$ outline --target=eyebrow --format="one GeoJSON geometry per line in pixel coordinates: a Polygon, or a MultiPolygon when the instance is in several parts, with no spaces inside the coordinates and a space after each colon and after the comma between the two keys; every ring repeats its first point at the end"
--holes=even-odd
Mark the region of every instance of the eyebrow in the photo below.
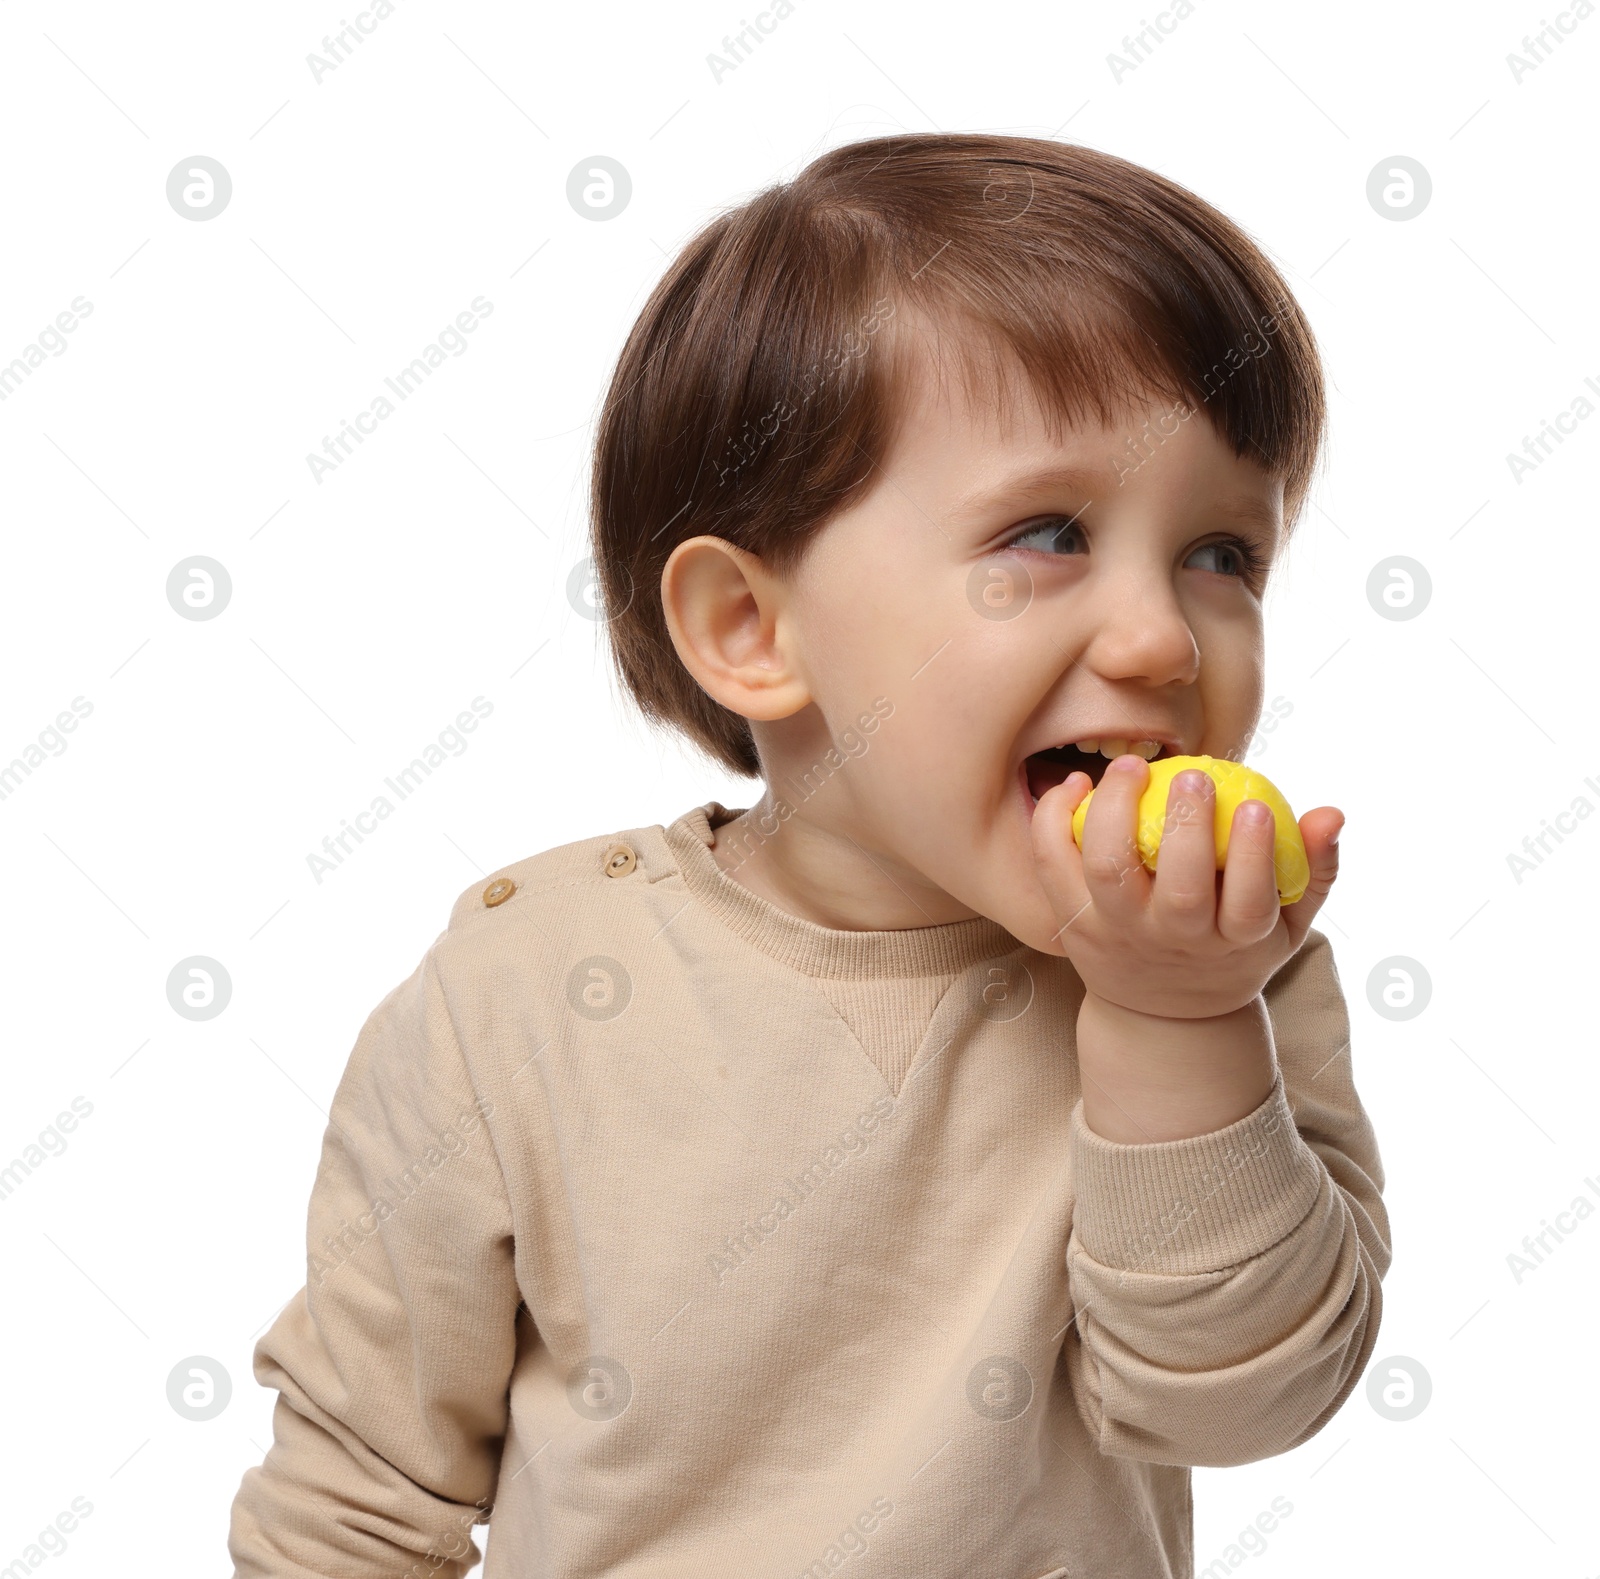
{"type": "MultiPolygon", "coordinates": [[[[1020,505],[1032,496],[1052,488],[1062,488],[1085,495],[1092,502],[1114,495],[1120,486],[1114,473],[1099,468],[1079,466],[1051,466],[1016,474],[991,489],[971,493],[958,500],[950,513],[956,521],[976,520],[1009,505],[1020,505]]],[[[1258,496],[1249,495],[1212,501],[1219,512],[1275,535],[1282,528],[1279,513],[1258,496]]]]}

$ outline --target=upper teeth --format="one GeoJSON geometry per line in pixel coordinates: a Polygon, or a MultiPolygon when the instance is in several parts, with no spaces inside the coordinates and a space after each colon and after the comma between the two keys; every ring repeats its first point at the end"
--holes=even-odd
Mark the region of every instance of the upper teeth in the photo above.
{"type": "Polygon", "coordinates": [[[1109,759],[1132,752],[1147,761],[1153,760],[1162,748],[1159,742],[1148,740],[1131,741],[1114,736],[1101,739],[1090,738],[1074,742],[1074,748],[1087,754],[1098,753],[1109,759]]]}

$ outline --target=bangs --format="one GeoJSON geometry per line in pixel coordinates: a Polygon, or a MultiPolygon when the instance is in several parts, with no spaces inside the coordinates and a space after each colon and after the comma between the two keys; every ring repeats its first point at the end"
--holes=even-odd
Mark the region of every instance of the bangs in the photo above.
{"type": "MultiPolygon", "coordinates": [[[[919,381],[932,383],[946,399],[959,392],[974,410],[1004,426],[1033,404],[1058,444],[1069,430],[1143,422],[1151,405],[1202,412],[1234,453],[1285,479],[1286,528],[1304,500],[1318,455],[1322,422],[1320,378],[1307,379],[1306,361],[1316,359],[1308,328],[1288,295],[1247,302],[1186,291],[1159,293],[1116,280],[1071,288],[1048,261],[1025,255],[1025,270],[964,277],[954,289],[880,288],[896,305],[870,372],[893,439],[898,436],[919,381]]],[[[1142,433],[1129,427],[1129,442],[1137,443],[1142,433]]]]}
{"type": "Polygon", "coordinates": [[[900,309],[886,333],[876,374],[883,384],[881,399],[890,416],[892,438],[898,439],[919,385],[931,385],[945,401],[961,398],[973,413],[987,416],[1003,429],[1034,408],[1039,412],[1053,441],[1060,443],[1071,429],[1110,427],[1156,402],[1179,405],[1191,399],[1178,373],[1144,334],[1132,332],[1120,317],[1083,311],[1082,305],[1063,301],[1049,318],[1027,320],[979,318],[963,307],[914,307],[900,309]]]}

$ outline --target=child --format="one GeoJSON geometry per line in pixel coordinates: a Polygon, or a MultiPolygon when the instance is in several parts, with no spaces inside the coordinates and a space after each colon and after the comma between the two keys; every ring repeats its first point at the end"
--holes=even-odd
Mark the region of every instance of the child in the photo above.
{"type": "Polygon", "coordinates": [[[229,1539],[237,1576],[459,1576],[479,1560],[468,1530],[493,1515],[490,1579],[780,1579],[837,1572],[908,1579],[1191,1576],[1190,1465],[1242,1465],[1304,1443],[1343,1403],[1373,1351],[1390,1251],[1378,1148],[1352,1082],[1347,1013],[1328,938],[1309,926],[1335,881],[1340,812],[1323,806],[1299,819],[1312,873],[1304,898],[1279,908],[1271,824],[1240,807],[1217,875],[1212,781],[1175,783],[1156,875],[1133,852],[1136,805],[1154,755],[1243,756],[1262,703],[1262,593],[1307,492],[1325,413],[1314,338],[1278,273],[1235,225],[1173,182],[1103,153],[1037,139],[941,133],[846,145],[704,228],[655,289],[619,360],[596,441],[593,547],[618,673],[641,708],[765,790],[749,809],[707,802],[664,824],[603,833],[517,861],[460,895],[435,945],[366,1020],[337,1093],[309,1211],[309,1281],[257,1346],[255,1376],[277,1391],[274,1450],[240,1485],[229,1539]],[[1080,853],[1070,822],[1094,782],[1080,853]]]}

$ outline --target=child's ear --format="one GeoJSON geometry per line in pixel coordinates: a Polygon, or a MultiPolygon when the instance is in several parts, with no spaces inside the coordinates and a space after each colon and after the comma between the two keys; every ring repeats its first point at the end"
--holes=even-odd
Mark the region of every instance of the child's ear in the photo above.
{"type": "Polygon", "coordinates": [[[755,555],[717,537],[701,535],[678,544],[663,569],[660,589],[666,622],[678,657],[700,686],[717,702],[743,717],[764,722],[790,716],[812,702],[811,692],[799,664],[799,648],[787,586],[755,555]]]}

